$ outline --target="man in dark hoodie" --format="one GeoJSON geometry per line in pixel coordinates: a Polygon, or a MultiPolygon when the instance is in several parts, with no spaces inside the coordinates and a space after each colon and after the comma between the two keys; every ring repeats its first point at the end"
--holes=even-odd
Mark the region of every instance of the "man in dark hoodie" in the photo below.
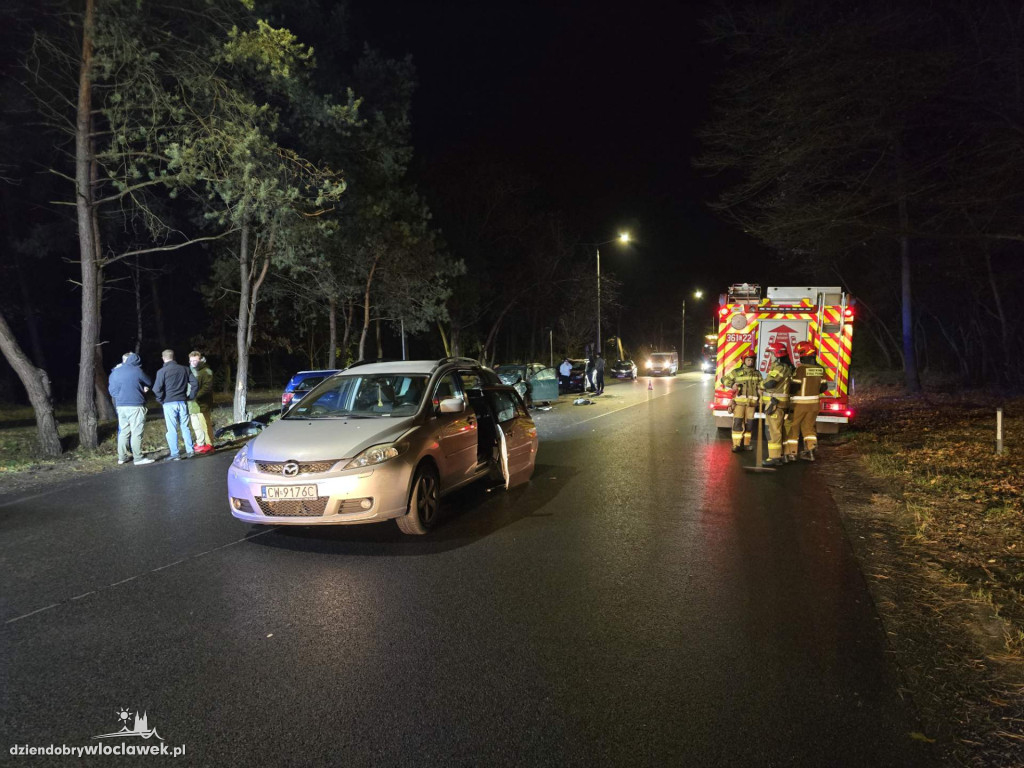
{"type": "Polygon", "coordinates": [[[163,365],[156,375],[153,387],[153,394],[162,405],[167,429],[166,438],[170,453],[170,460],[179,461],[178,432],[180,427],[181,437],[186,449],[186,455],[190,458],[194,456],[194,447],[189,426],[188,393],[197,391],[198,383],[190,368],[175,362],[173,350],[167,349],[162,352],[163,365]]]}
{"type": "Polygon", "coordinates": [[[213,406],[213,374],[204,357],[199,351],[193,351],[189,353],[190,368],[198,383],[198,390],[190,393],[190,401],[188,405],[190,420],[195,436],[195,453],[207,453],[215,450],[212,444],[213,436],[212,410],[213,406]]]}
{"type": "Polygon", "coordinates": [[[132,351],[123,355],[121,364],[115,367],[109,376],[108,391],[114,402],[118,416],[119,429],[117,441],[118,464],[124,464],[129,460],[127,449],[130,441],[132,458],[137,466],[152,463],[152,459],[144,458],[142,451],[142,438],[146,415],[145,398],[146,393],[152,385],[152,381],[142,369],[140,357],[132,351]]]}

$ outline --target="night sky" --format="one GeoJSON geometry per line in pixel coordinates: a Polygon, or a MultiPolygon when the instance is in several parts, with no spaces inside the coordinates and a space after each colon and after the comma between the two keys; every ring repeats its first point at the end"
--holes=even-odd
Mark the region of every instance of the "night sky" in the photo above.
{"type": "Polygon", "coordinates": [[[433,159],[461,148],[486,147],[508,158],[537,178],[548,197],[586,241],[608,240],[627,228],[639,242],[625,253],[612,246],[602,250],[602,268],[624,280],[623,299],[627,312],[664,305],[666,323],[677,322],[679,301],[699,286],[713,301],[729,281],[757,281],[758,246],[716,219],[705,204],[714,194],[713,185],[690,166],[698,147],[693,134],[708,112],[708,90],[716,74],[714,53],[703,41],[699,21],[712,3],[447,2],[421,3],[404,0],[357,2],[353,14],[357,34],[393,57],[412,53],[420,79],[413,111],[414,141],[419,167],[428,167],[433,159]]]}

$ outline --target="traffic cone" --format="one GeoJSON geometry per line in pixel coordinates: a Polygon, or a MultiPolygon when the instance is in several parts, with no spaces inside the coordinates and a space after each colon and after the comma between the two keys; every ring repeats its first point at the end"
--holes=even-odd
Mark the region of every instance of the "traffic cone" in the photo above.
{"type": "Polygon", "coordinates": [[[653,390],[653,383],[654,382],[650,381],[648,383],[648,390],[653,390]]]}

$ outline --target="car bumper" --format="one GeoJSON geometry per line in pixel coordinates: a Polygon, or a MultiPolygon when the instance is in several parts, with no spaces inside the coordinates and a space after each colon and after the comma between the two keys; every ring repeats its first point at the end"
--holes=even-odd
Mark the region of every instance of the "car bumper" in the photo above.
{"type": "Polygon", "coordinates": [[[272,525],[339,525],[378,522],[406,514],[411,470],[403,461],[390,466],[386,464],[367,469],[348,470],[328,476],[310,476],[291,478],[244,470],[232,466],[228,472],[228,500],[231,513],[235,518],[252,523],[272,525]],[[305,500],[271,501],[263,496],[265,486],[287,487],[316,485],[316,497],[305,500]]]}

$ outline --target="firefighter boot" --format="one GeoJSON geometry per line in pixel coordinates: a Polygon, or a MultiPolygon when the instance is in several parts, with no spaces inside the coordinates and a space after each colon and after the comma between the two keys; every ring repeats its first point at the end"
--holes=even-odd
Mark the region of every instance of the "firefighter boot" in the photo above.
{"type": "Polygon", "coordinates": [[[781,458],[769,458],[762,461],[762,466],[769,467],[776,467],[781,466],[786,462],[781,458]]]}
{"type": "Polygon", "coordinates": [[[811,461],[811,462],[815,461],[815,451],[812,449],[803,451],[800,455],[800,460],[811,461]]]}

